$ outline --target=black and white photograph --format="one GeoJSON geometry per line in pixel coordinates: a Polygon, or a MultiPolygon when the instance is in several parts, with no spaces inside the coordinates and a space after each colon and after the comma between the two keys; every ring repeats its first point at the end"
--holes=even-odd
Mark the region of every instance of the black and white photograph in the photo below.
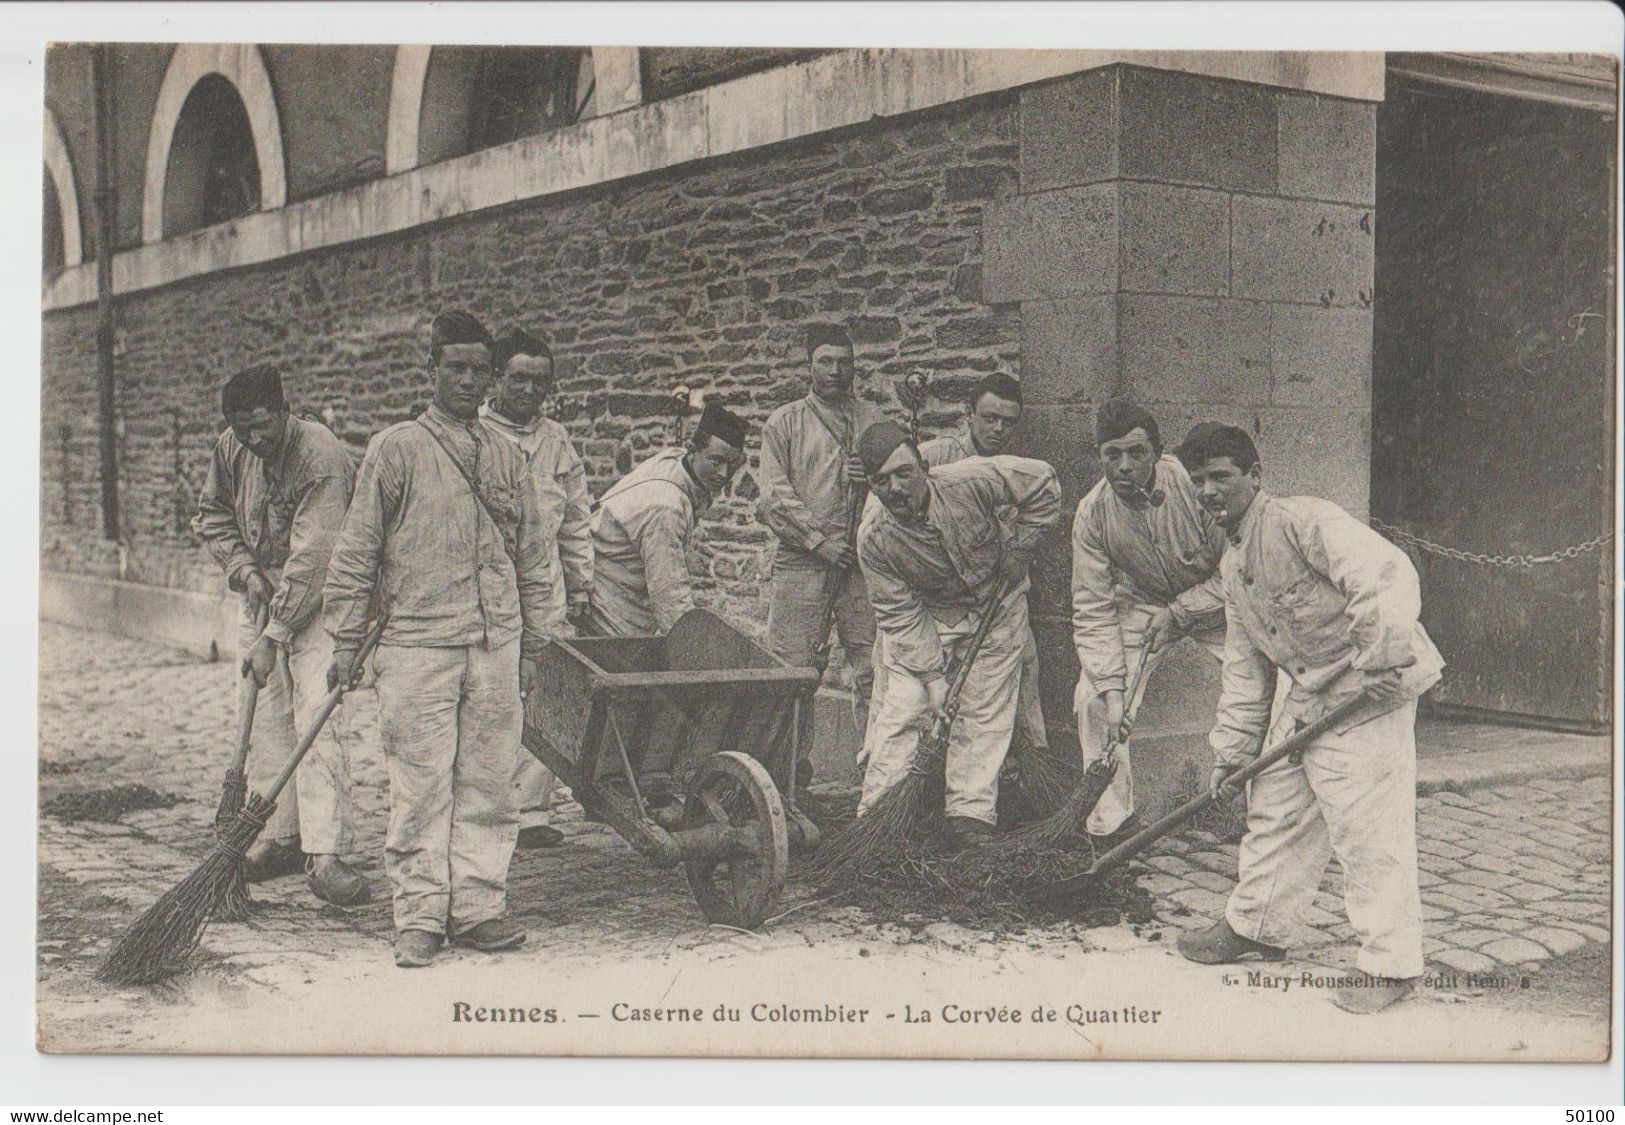
{"type": "Polygon", "coordinates": [[[458,1055],[1097,1060],[1607,1062],[1614,1037],[1618,55],[1586,52],[562,45],[519,26],[505,44],[98,40],[45,48],[39,475],[36,1043],[47,1054],[458,1055]]]}

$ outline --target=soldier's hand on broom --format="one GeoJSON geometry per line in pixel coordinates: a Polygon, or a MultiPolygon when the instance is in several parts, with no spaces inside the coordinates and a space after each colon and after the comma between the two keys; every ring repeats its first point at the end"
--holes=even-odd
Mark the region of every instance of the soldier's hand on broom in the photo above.
{"type": "Polygon", "coordinates": [[[937,675],[925,681],[924,686],[928,697],[917,721],[918,728],[927,735],[933,734],[948,721],[947,708],[948,682],[942,675],[937,675]]]}
{"type": "Polygon", "coordinates": [[[1235,767],[1224,765],[1215,765],[1210,772],[1209,787],[1210,794],[1215,801],[1226,802],[1234,798],[1240,791],[1240,786],[1228,780],[1237,771],[1235,767]]]}
{"type": "Polygon", "coordinates": [[[845,458],[845,476],[847,483],[855,488],[862,488],[867,487],[868,475],[860,455],[853,451],[845,458]]]}
{"type": "Polygon", "coordinates": [[[269,581],[263,573],[256,569],[250,571],[244,580],[244,591],[249,600],[249,611],[257,617],[261,615],[262,611],[269,607],[274,595],[274,591],[269,581]]]}
{"type": "Polygon", "coordinates": [[[240,673],[244,676],[252,675],[258,688],[265,688],[273,669],[277,666],[278,647],[269,636],[262,634],[249,649],[240,663],[240,673]]]}
{"type": "Polygon", "coordinates": [[[1165,606],[1156,611],[1147,626],[1143,642],[1149,651],[1157,652],[1178,638],[1180,631],[1179,622],[1171,607],[1165,606]]]}
{"type": "Polygon", "coordinates": [[[1109,689],[1101,693],[1101,697],[1105,713],[1104,726],[1104,744],[1115,744],[1124,740],[1123,730],[1125,723],[1125,692],[1120,689],[1109,689]]]}
{"type": "Polygon", "coordinates": [[[520,696],[522,700],[527,698],[532,690],[537,676],[537,661],[533,658],[521,657],[519,669],[520,689],[520,696]]]}
{"type": "Polygon", "coordinates": [[[356,665],[358,653],[357,649],[335,648],[326,677],[327,686],[330,691],[342,684],[348,686],[353,682],[357,671],[356,665]]]}
{"type": "Polygon", "coordinates": [[[856,553],[848,543],[826,538],[814,551],[815,557],[828,568],[839,571],[849,570],[856,565],[856,553]]]}

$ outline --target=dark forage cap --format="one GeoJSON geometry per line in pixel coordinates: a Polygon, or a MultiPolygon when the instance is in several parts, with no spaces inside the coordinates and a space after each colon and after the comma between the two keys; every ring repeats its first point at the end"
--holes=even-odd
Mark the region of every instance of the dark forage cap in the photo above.
{"type": "Polygon", "coordinates": [[[437,315],[431,323],[431,349],[454,345],[481,344],[489,350],[494,350],[494,342],[490,333],[480,321],[470,313],[460,310],[450,310],[437,315]]]}
{"type": "Polygon", "coordinates": [[[735,449],[744,449],[748,427],[744,420],[714,400],[706,400],[694,436],[713,435],[735,449]]]}
{"type": "Polygon", "coordinates": [[[282,408],[286,403],[282,380],[279,371],[274,365],[266,363],[252,366],[232,375],[221,388],[221,410],[226,416],[238,415],[260,407],[282,408]]]}
{"type": "Polygon", "coordinates": [[[857,445],[857,451],[867,473],[872,476],[878,473],[899,446],[908,442],[908,434],[895,423],[887,420],[872,424],[860,435],[857,445]]]}

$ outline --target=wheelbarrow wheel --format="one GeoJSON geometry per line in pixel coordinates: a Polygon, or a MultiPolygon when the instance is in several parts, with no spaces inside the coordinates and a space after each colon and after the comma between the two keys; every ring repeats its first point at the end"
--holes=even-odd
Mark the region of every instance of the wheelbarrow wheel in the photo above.
{"type": "Polygon", "coordinates": [[[682,827],[689,830],[722,823],[741,830],[739,844],[726,858],[685,860],[688,879],[702,912],[712,922],[748,929],[761,925],[779,900],[786,879],[789,855],[787,820],[783,804],[774,782],[762,764],[748,755],[729,751],[707,756],[693,773],[682,817],[682,827]]]}

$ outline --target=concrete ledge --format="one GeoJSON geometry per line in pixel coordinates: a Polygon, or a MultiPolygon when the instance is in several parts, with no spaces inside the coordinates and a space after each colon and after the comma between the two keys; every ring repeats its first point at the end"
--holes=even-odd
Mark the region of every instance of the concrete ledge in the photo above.
{"type": "MultiPolygon", "coordinates": [[[[1190,73],[1341,98],[1381,101],[1385,60],[1381,53],[1061,50],[933,50],[879,48],[842,50],[668,99],[585,120],[575,125],[440,163],[413,168],[356,187],[284,206],[273,196],[269,210],[114,255],[114,286],[120,294],[156,287],[216,271],[249,266],[412,228],[492,207],[572,190],[1028,85],[1120,63],[1190,73]]],[[[96,300],[96,266],[91,261],[67,268],[46,287],[42,300],[46,312],[96,300]]]]}
{"type": "Polygon", "coordinates": [[[235,594],[210,595],[96,577],[45,572],[41,576],[41,619],[173,646],[208,659],[217,659],[236,650],[238,600],[235,594]]]}

